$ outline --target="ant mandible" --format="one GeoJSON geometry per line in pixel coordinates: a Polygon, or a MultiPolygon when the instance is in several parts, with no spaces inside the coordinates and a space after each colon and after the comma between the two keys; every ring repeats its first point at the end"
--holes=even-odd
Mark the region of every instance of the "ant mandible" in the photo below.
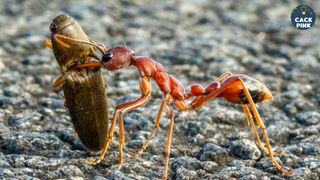
{"type": "MultiPolygon", "coordinates": [[[[147,102],[151,94],[150,78],[154,79],[160,89],[163,93],[163,97],[161,103],[155,122],[153,130],[140,150],[135,154],[129,153],[133,156],[137,156],[141,154],[159,126],[160,116],[165,104],[166,110],[170,117],[170,121],[166,145],[166,155],[165,166],[163,175],[163,179],[167,179],[167,174],[169,159],[172,133],[174,121],[174,115],[170,104],[173,103],[178,108],[182,110],[191,110],[199,108],[204,105],[213,98],[218,98],[222,97],[227,101],[234,104],[241,104],[244,111],[247,117],[248,122],[252,128],[259,147],[269,154],[272,163],[283,173],[292,177],[295,174],[286,171],[275,161],[273,156],[283,152],[272,152],[264,125],[254,104],[273,99],[272,94],[264,84],[250,77],[241,74],[233,75],[229,72],[224,73],[215,81],[205,88],[199,84],[192,85],[190,93],[185,93],[184,88],[177,79],[165,72],[162,65],[147,57],[135,56],[134,51],[127,47],[117,46],[107,50],[103,44],[95,44],[90,42],[74,39],[61,35],[56,34],[54,38],[62,45],[68,47],[61,39],[92,45],[99,49],[103,55],[99,62],[90,62],[74,67],[79,68],[92,66],[96,67],[105,68],[111,71],[118,70],[130,66],[135,66],[138,70],[140,74],[140,78],[139,82],[141,93],[141,97],[133,101],[121,104],[116,106],[108,136],[102,152],[99,158],[95,161],[87,160],[93,164],[97,164],[103,159],[110,142],[112,139],[117,116],[119,114],[119,164],[117,168],[119,170],[123,162],[123,154],[122,149],[124,142],[124,132],[122,115],[127,112],[142,106],[147,102]],[[266,147],[262,145],[257,131],[254,124],[253,119],[247,104],[251,107],[254,116],[260,130],[262,131],[266,147]],[[189,104],[185,101],[191,97],[195,97],[189,104]],[[105,48],[102,51],[101,47],[105,48]]],[[[54,84],[59,84],[59,81],[54,84]]]]}

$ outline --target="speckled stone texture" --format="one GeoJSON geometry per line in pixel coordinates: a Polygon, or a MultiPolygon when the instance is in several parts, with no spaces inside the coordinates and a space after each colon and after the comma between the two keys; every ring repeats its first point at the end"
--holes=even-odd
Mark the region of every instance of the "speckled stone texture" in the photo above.
{"type": "MultiPolygon", "coordinates": [[[[116,126],[115,135],[105,157],[99,165],[92,165],[85,161],[87,157],[96,158],[100,155],[86,151],[79,140],[73,139],[73,127],[68,111],[63,105],[62,88],[52,88],[53,81],[60,75],[59,68],[52,51],[44,46],[42,40],[50,38],[49,26],[53,18],[63,13],[70,15],[80,24],[93,41],[104,43],[108,47],[119,45],[125,45],[132,48],[137,55],[150,57],[163,65],[168,73],[176,77],[189,91],[192,84],[200,83],[205,86],[227,71],[237,74],[246,74],[264,83],[271,91],[274,97],[272,101],[257,105],[266,129],[273,150],[283,150],[283,154],[275,156],[275,160],[285,169],[296,174],[294,177],[285,176],[272,164],[267,154],[258,147],[241,106],[232,105],[221,99],[214,99],[200,109],[188,112],[179,110],[174,107],[175,121],[168,175],[168,179],[195,180],[199,179],[240,180],[318,180],[320,175],[320,108],[320,1],[267,1],[211,1],[207,0],[165,1],[128,0],[112,1],[75,1],[1,0],[0,13],[0,179],[92,179],[96,180],[111,179],[161,179],[164,167],[165,144],[170,117],[163,111],[159,129],[147,148],[140,157],[132,158],[128,153],[138,151],[152,130],[162,95],[154,82],[152,82],[152,97],[144,107],[131,111],[123,116],[125,129],[124,164],[120,171],[115,170],[118,164],[118,126],[116,126]],[[292,9],[301,4],[310,5],[317,13],[317,20],[312,28],[304,31],[296,29],[291,23],[290,16],[292,9]]],[[[139,98],[139,75],[133,66],[112,74],[103,69],[105,81],[107,85],[110,118],[116,105],[139,98]]]]}

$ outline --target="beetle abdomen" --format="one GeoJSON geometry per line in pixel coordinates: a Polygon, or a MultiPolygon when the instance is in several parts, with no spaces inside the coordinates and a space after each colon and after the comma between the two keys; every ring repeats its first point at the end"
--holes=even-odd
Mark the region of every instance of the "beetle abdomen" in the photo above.
{"type": "Polygon", "coordinates": [[[92,67],[85,68],[81,68],[70,71],[66,76],[63,86],[65,97],[66,103],[74,125],[77,134],[86,149],[92,152],[96,152],[102,150],[105,142],[108,135],[108,119],[107,98],[105,90],[105,84],[103,80],[100,68],[92,67]]]}

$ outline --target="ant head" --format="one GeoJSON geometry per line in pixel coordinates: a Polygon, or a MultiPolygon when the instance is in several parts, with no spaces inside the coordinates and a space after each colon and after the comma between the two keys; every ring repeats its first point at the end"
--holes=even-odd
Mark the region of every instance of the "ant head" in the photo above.
{"type": "Polygon", "coordinates": [[[132,60],[135,55],[133,50],[129,48],[120,46],[116,46],[116,47],[109,49],[103,56],[101,62],[105,68],[112,71],[127,67],[130,65],[132,60]]]}

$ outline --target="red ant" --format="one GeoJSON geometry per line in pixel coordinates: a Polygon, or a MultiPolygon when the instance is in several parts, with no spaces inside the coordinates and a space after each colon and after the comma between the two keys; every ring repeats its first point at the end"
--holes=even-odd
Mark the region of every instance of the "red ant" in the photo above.
{"type": "Polygon", "coordinates": [[[265,127],[254,104],[273,99],[272,94],[264,84],[248,76],[239,74],[233,75],[229,72],[223,74],[215,81],[205,88],[198,84],[192,85],[190,93],[186,93],[180,82],[171,75],[166,73],[162,65],[147,57],[135,56],[134,51],[129,48],[119,46],[106,50],[103,44],[95,44],[90,42],[68,38],[68,37],[56,34],[55,39],[64,46],[70,47],[58,38],[88,44],[94,46],[102,52],[103,56],[99,62],[90,62],[74,67],[79,68],[93,66],[107,69],[113,71],[133,65],[137,68],[140,74],[140,83],[141,97],[133,101],[121,104],[116,106],[111,125],[108,137],[103,150],[98,160],[93,162],[89,159],[87,160],[93,164],[97,164],[103,159],[110,142],[112,140],[117,114],[119,114],[119,164],[117,169],[119,170],[123,164],[122,149],[124,142],[124,132],[122,116],[124,113],[142,106],[147,102],[151,95],[150,78],[154,79],[162,93],[163,91],[163,96],[153,130],[140,150],[135,154],[129,153],[133,156],[137,156],[141,154],[154,134],[159,125],[160,118],[164,105],[166,105],[166,110],[171,118],[168,133],[166,145],[166,158],[163,179],[166,179],[167,174],[173,125],[174,123],[174,115],[170,103],[173,103],[178,108],[182,110],[191,110],[199,108],[204,105],[213,98],[218,98],[222,97],[227,101],[234,104],[241,104],[247,117],[248,121],[252,128],[259,147],[269,154],[272,163],[283,173],[292,177],[295,174],[286,171],[274,160],[273,155],[283,152],[272,152],[266,132],[265,127]],[[259,127],[262,131],[266,147],[262,145],[255,127],[252,116],[246,104],[249,104],[259,127]],[[185,101],[191,97],[195,97],[189,104],[185,101]],[[105,52],[99,47],[104,47],[105,52]]]}

